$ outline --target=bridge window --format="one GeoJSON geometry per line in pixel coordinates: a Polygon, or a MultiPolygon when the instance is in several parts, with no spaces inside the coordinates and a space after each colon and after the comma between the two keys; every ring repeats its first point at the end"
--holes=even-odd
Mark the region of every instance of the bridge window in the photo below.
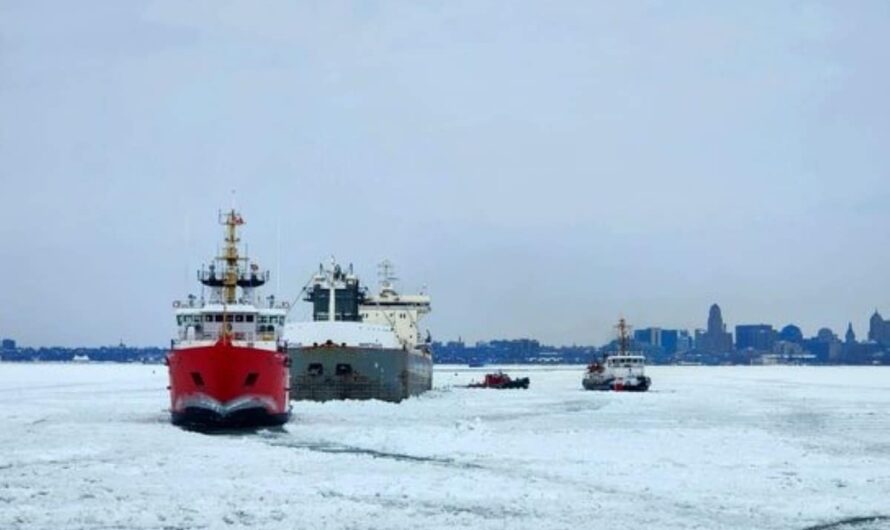
{"type": "Polygon", "coordinates": [[[254,315],[245,315],[245,321],[249,323],[250,323],[254,322],[254,315]]]}
{"type": "Polygon", "coordinates": [[[221,314],[215,314],[217,315],[213,315],[215,323],[216,322],[223,322],[223,315],[221,314]]]}
{"type": "Polygon", "coordinates": [[[244,320],[244,315],[238,314],[236,315],[235,316],[235,322],[243,322],[244,320]]]}
{"type": "Polygon", "coordinates": [[[337,364],[335,373],[340,376],[352,374],[353,370],[351,364],[344,363],[342,364],[337,364]]]}
{"type": "Polygon", "coordinates": [[[318,376],[323,375],[324,371],[323,365],[320,363],[310,363],[307,368],[307,373],[312,376],[318,376]]]}

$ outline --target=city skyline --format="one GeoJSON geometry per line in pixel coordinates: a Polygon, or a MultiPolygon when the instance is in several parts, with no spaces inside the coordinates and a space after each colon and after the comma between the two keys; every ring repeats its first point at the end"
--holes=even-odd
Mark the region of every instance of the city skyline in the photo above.
{"type": "MultiPolygon", "coordinates": [[[[722,309],[714,303],[709,310],[707,328],[693,330],[652,327],[629,330],[631,334],[630,350],[645,354],[648,363],[661,364],[747,365],[753,364],[848,365],[890,365],[890,320],[885,320],[877,310],[871,317],[867,337],[859,341],[850,323],[842,340],[839,334],[828,328],[822,328],[813,336],[805,335],[798,326],[791,324],[778,328],[770,324],[736,324],[732,333],[722,318],[722,309]]],[[[603,345],[574,344],[570,346],[547,344],[530,337],[522,338],[499,338],[467,343],[464,339],[432,341],[431,346],[438,363],[479,365],[488,363],[583,364],[615,351],[619,347],[617,338],[603,345]]],[[[26,362],[31,361],[122,362],[161,363],[167,351],[164,347],[136,348],[122,344],[99,348],[21,347],[12,339],[4,338],[0,347],[0,360],[26,362]]]]}
{"type": "MultiPolygon", "coordinates": [[[[801,339],[814,339],[827,330],[839,341],[861,343],[874,342],[890,345],[890,320],[885,320],[880,310],[876,308],[868,319],[868,325],[858,331],[853,320],[849,321],[842,331],[828,326],[820,326],[814,331],[810,332],[793,321],[782,324],[760,321],[738,322],[730,323],[724,320],[720,304],[716,303],[711,305],[709,314],[703,325],[683,326],[673,326],[650,322],[637,325],[628,322],[627,327],[632,333],[643,332],[650,333],[656,331],[678,332],[685,335],[691,345],[689,349],[733,350],[739,348],[739,329],[768,328],[777,335],[792,327],[801,333],[801,339]],[[720,330],[726,334],[725,342],[715,341],[707,335],[720,330]]],[[[126,346],[126,341],[92,344],[63,345],[59,344],[27,344],[19,342],[14,334],[0,332],[0,337],[6,345],[10,340],[14,346],[33,348],[52,347],[75,348],[81,347],[126,346]]],[[[484,344],[491,341],[516,340],[539,340],[531,335],[512,337],[503,337],[491,336],[466,340],[462,334],[455,337],[435,337],[436,342],[459,342],[467,344],[484,344]]],[[[585,347],[603,347],[614,341],[614,336],[609,336],[601,342],[581,343],[548,343],[549,346],[560,347],[574,346],[585,347]]],[[[156,347],[160,344],[141,344],[136,347],[156,347]]]]}
{"type": "Polygon", "coordinates": [[[809,335],[826,326],[840,333],[852,319],[860,335],[875,306],[890,314],[886,228],[890,223],[890,167],[887,162],[890,21],[885,3],[744,4],[560,3],[457,1],[433,6],[380,2],[191,5],[162,1],[127,3],[87,0],[72,6],[10,1],[0,4],[0,154],[5,204],[0,210],[0,276],[7,279],[0,311],[0,334],[33,345],[165,344],[175,331],[171,302],[198,291],[194,272],[215,254],[221,237],[216,212],[235,201],[246,220],[243,236],[252,256],[273,273],[268,292],[293,301],[318,263],[331,255],[355,265],[366,284],[374,284],[376,263],[388,258],[396,264],[405,292],[428,286],[433,310],[425,324],[436,338],[536,337],[550,344],[603,344],[621,314],[637,324],[696,329],[703,309],[720,300],[726,322],[798,323],[809,335]]]}

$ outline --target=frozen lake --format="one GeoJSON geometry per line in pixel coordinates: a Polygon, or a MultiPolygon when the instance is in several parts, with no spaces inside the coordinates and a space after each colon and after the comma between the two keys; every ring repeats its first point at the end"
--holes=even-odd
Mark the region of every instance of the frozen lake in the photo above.
{"type": "Polygon", "coordinates": [[[168,424],[165,367],[125,365],[0,364],[0,529],[375,528],[545,528],[858,529],[890,528],[890,521],[836,525],[846,519],[890,515],[890,368],[744,367],[650,367],[654,390],[646,394],[593,393],[580,390],[581,367],[514,369],[509,373],[532,378],[528,392],[457,389],[486,370],[437,367],[435,391],[398,405],[376,402],[294,403],[294,418],[284,429],[247,434],[209,435],[183,431],[168,424]]]}

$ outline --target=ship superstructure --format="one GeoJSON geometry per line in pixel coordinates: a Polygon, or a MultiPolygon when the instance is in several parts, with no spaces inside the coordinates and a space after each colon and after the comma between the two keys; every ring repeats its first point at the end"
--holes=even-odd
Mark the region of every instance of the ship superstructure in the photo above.
{"type": "Polygon", "coordinates": [[[397,402],[430,389],[432,381],[432,354],[429,347],[430,340],[421,336],[419,322],[430,310],[430,298],[427,294],[402,295],[395,290],[391,263],[382,263],[380,290],[370,295],[350,266],[346,271],[332,259],[329,267],[319,266],[319,270],[308,283],[304,300],[312,304],[312,320],[307,322],[292,322],[287,325],[285,336],[291,361],[291,387],[295,399],[323,400],[336,399],[378,399],[397,402]]]}
{"type": "Polygon", "coordinates": [[[288,375],[288,359],[281,340],[288,304],[276,303],[273,296],[262,301],[257,290],[268,281],[269,276],[239,251],[238,227],[245,223],[239,213],[233,209],[220,215],[220,222],[225,228],[224,244],[219,256],[205,268],[198,272],[198,281],[203,285],[201,298],[191,295],[186,300],[174,302],[178,335],[171,342],[171,350],[167,357],[170,379],[172,423],[196,426],[221,426],[228,427],[282,424],[289,418],[288,375]]]}
{"type": "Polygon", "coordinates": [[[376,294],[365,296],[359,307],[360,315],[363,322],[390,326],[396,335],[401,346],[405,349],[411,350],[416,349],[429,352],[429,337],[422,337],[419,325],[420,320],[431,311],[430,296],[425,293],[410,295],[402,295],[395,290],[394,283],[397,279],[394,273],[393,265],[390,261],[386,260],[379,264],[379,272],[380,280],[379,289],[376,294]]]}

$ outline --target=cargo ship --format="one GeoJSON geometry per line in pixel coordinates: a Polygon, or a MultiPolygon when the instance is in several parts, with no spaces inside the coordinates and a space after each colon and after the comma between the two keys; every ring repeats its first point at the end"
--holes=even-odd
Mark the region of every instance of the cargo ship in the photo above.
{"type": "Polygon", "coordinates": [[[332,259],[328,267],[320,266],[307,285],[304,300],[312,304],[312,321],[289,322],[284,333],[291,362],[291,389],[295,400],[375,399],[396,402],[431,389],[433,363],[429,333],[422,339],[419,327],[420,320],[431,311],[430,298],[427,294],[403,295],[395,290],[392,263],[385,262],[380,265],[381,282],[377,294],[369,294],[350,266],[345,270],[332,259]]]}
{"type": "Polygon", "coordinates": [[[262,302],[256,290],[269,280],[269,272],[264,272],[239,251],[238,227],[244,223],[240,214],[233,209],[219,215],[219,222],[226,228],[222,253],[207,267],[198,272],[198,280],[202,285],[201,297],[190,295],[187,300],[173,302],[178,330],[166,359],[169,371],[171,414],[172,424],[196,428],[235,428],[279,425],[288,421],[290,413],[288,379],[288,358],[281,339],[288,307],[287,303],[276,303],[273,296],[262,302]]]}

